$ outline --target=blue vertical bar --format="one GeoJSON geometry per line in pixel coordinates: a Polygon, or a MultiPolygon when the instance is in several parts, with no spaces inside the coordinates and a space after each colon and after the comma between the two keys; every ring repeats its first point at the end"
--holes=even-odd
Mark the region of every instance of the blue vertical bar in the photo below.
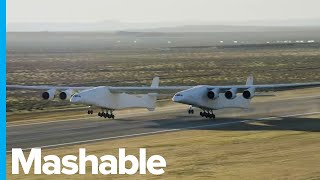
{"type": "Polygon", "coordinates": [[[0,159],[0,179],[6,179],[6,0],[0,0],[0,14],[1,12],[0,28],[1,33],[0,48],[0,98],[1,103],[0,108],[0,159]]]}

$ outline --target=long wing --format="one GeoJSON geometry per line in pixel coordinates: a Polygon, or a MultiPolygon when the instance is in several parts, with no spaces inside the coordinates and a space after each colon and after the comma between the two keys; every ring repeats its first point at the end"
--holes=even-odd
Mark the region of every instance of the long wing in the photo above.
{"type": "Polygon", "coordinates": [[[93,85],[91,88],[90,86],[86,87],[77,87],[61,86],[50,86],[44,85],[36,86],[32,86],[16,85],[7,85],[6,88],[9,89],[22,89],[39,90],[46,90],[50,89],[61,90],[66,90],[70,89],[75,90],[82,90],[94,88],[93,85]]]}
{"type": "Polygon", "coordinates": [[[195,86],[161,86],[157,87],[109,87],[107,88],[111,91],[110,92],[143,92],[157,92],[166,91],[181,90],[185,90],[193,87],[195,86]]]}
{"type": "MultiPolygon", "coordinates": [[[[223,86],[207,86],[208,90],[210,90],[218,88],[221,93],[233,88],[237,88],[238,91],[243,91],[247,89],[252,87],[255,88],[256,92],[282,91],[285,90],[298,89],[312,87],[320,87],[320,82],[316,82],[312,83],[303,83],[285,84],[281,84],[259,85],[245,85],[223,86]]],[[[195,86],[170,86],[148,87],[133,87],[127,86],[121,87],[117,87],[107,86],[111,93],[112,92],[116,93],[125,92],[157,92],[166,91],[185,90],[193,87],[195,86]]],[[[19,89],[42,90],[48,90],[52,89],[59,90],[82,90],[91,89],[95,86],[80,87],[58,86],[33,86],[11,85],[7,85],[8,90],[9,89],[19,89]]]]}
{"type": "Polygon", "coordinates": [[[238,91],[243,91],[249,88],[255,88],[255,91],[258,92],[278,91],[290,90],[295,89],[309,88],[314,87],[320,87],[320,82],[313,82],[309,83],[301,83],[283,84],[275,84],[257,85],[244,85],[226,86],[207,86],[208,90],[219,88],[220,92],[224,92],[228,90],[233,88],[237,88],[238,91]]]}
{"type": "MultiPolygon", "coordinates": [[[[131,86],[125,87],[127,86],[121,87],[117,87],[107,86],[110,91],[113,92],[133,92],[146,91],[155,92],[167,90],[184,90],[190,88],[194,87],[192,86],[169,86],[149,87],[129,87],[131,86]]],[[[51,89],[60,90],[70,90],[68,89],[75,90],[83,90],[95,88],[94,86],[83,87],[79,87],[59,86],[33,86],[13,85],[6,85],[7,89],[17,89],[36,90],[47,90],[51,89]]]]}
{"type": "MultiPolygon", "coordinates": [[[[118,93],[125,92],[145,92],[149,93],[154,92],[181,90],[192,88],[194,86],[159,86],[159,77],[154,77],[156,78],[153,78],[151,86],[137,87],[123,86],[125,87],[117,87],[107,86],[111,93],[112,92],[118,93]]],[[[93,86],[84,86],[80,87],[64,86],[50,86],[46,85],[36,86],[13,85],[7,85],[7,89],[20,89],[39,90],[51,90],[51,89],[60,91],[69,90],[79,91],[89,89],[96,88],[93,86]]]]}
{"type": "MultiPolygon", "coordinates": [[[[279,91],[284,90],[297,89],[311,87],[320,87],[320,82],[303,83],[283,84],[277,84],[257,85],[253,85],[253,81],[252,76],[249,76],[246,85],[221,86],[207,86],[208,90],[214,89],[218,88],[220,92],[224,92],[230,89],[235,88],[239,91],[243,91],[251,87],[255,88],[255,91],[258,92],[279,91]]],[[[195,86],[159,86],[159,78],[155,77],[152,82],[151,86],[137,87],[123,86],[125,87],[117,87],[107,86],[110,91],[118,93],[121,92],[156,92],[167,91],[186,90],[195,86]]],[[[12,85],[7,85],[7,89],[20,89],[43,90],[48,90],[52,89],[57,90],[76,90],[74,91],[90,89],[94,88],[94,86],[71,87],[67,86],[46,86],[48,85],[40,86],[32,86],[12,85]]]]}

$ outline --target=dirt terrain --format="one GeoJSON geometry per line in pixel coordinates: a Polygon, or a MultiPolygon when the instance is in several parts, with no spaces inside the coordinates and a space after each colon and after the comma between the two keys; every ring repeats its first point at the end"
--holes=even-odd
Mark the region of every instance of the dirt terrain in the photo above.
{"type": "MultiPolygon", "coordinates": [[[[110,86],[145,86],[150,84],[153,77],[159,76],[161,80],[161,85],[187,85],[210,84],[215,85],[238,84],[244,84],[247,76],[253,73],[256,84],[305,82],[320,81],[320,47],[319,43],[301,44],[286,44],[250,45],[246,44],[218,46],[216,41],[212,41],[212,46],[193,46],[194,39],[199,37],[199,43],[204,42],[202,33],[194,33],[190,37],[183,34],[166,34],[159,36],[152,34],[145,37],[140,34],[88,34],[56,33],[34,33],[28,34],[8,33],[7,66],[7,84],[44,85],[93,86],[99,86],[103,85],[110,86]],[[183,43],[173,44],[163,44],[163,38],[183,38],[183,43]],[[124,40],[129,45],[134,38],[142,38],[140,42],[126,47],[124,40]],[[70,48],[59,49],[59,43],[64,46],[68,44],[70,48]],[[122,45],[117,45],[116,39],[122,38],[122,45]],[[98,44],[108,46],[103,49],[99,48],[98,44]],[[144,47],[153,41],[153,46],[144,47]],[[94,45],[90,46],[89,39],[94,45]]],[[[79,107],[64,101],[55,100],[49,102],[41,101],[41,91],[31,91],[9,90],[7,94],[7,112],[16,113],[28,111],[38,111],[56,108],[79,107]]],[[[170,92],[168,96],[160,98],[169,98],[174,92],[170,92]]]]}

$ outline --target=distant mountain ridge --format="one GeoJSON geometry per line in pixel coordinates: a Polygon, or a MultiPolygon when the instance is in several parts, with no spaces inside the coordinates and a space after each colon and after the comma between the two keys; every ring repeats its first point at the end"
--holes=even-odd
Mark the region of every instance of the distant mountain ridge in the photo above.
{"type": "Polygon", "coordinates": [[[285,31],[314,30],[318,30],[320,26],[320,18],[318,19],[311,19],[289,20],[281,20],[273,21],[269,20],[263,21],[234,22],[219,22],[215,23],[201,22],[194,23],[180,22],[154,23],[128,23],[116,21],[107,21],[87,23],[32,23],[7,23],[7,32],[38,32],[47,31],[54,32],[58,31],[63,32],[73,32],[90,31],[94,32],[101,31],[125,31],[158,32],[248,32],[252,31],[256,32],[267,31],[285,31]]]}
{"type": "Polygon", "coordinates": [[[251,26],[223,25],[186,25],[188,26],[168,27],[149,29],[142,30],[142,31],[151,32],[281,32],[300,31],[318,31],[320,30],[320,26],[308,26],[304,27],[298,26],[251,26]]]}

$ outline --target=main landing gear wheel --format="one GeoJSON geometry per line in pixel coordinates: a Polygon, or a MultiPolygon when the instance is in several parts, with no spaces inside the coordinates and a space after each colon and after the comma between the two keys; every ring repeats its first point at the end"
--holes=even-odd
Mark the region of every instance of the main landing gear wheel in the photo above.
{"type": "Polygon", "coordinates": [[[104,116],[104,118],[108,118],[111,119],[112,118],[113,120],[115,116],[113,114],[105,113],[104,116]]]}
{"type": "Polygon", "coordinates": [[[203,117],[213,119],[215,119],[215,113],[214,115],[212,110],[211,110],[207,112],[206,111],[200,112],[200,116],[203,117]]]}
{"type": "Polygon", "coordinates": [[[112,119],[116,118],[115,117],[113,113],[113,110],[111,110],[105,109],[107,110],[103,109],[102,108],[102,112],[98,112],[98,116],[101,117],[112,119]],[[104,112],[105,111],[107,112],[104,112]]]}

